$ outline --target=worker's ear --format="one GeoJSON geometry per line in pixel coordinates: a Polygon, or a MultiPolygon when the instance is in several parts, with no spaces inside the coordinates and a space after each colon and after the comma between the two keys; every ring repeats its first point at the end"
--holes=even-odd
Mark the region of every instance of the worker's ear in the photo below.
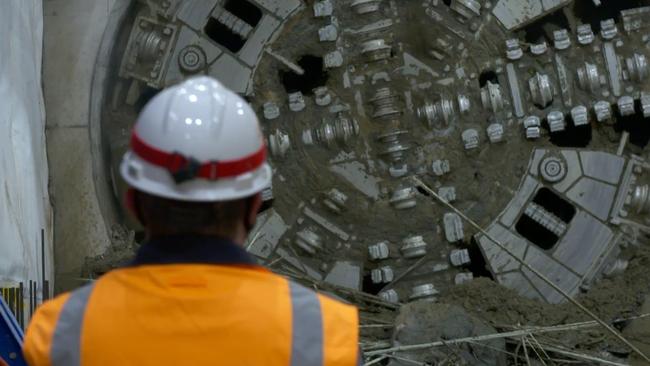
{"type": "Polygon", "coordinates": [[[256,220],[257,215],[262,205],[262,197],[261,193],[259,193],[247,199],[247,209],[245,219],[245,224],[246,230],[250,232],[253,228],[255,226],[256,220]]]}

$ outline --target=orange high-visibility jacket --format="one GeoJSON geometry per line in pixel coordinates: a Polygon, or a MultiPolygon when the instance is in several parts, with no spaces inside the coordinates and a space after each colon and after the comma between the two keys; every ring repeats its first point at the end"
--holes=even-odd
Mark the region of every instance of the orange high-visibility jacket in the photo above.
{"type": "Polygon", "coordinates": [[[355,308],[314,292],[253,264],[253,260],[238,246],[225,240],[199,237],[179,237],[153,240],[142,247],[132,266],[110,272],[92,284],[60,296],[42,306],[35,315],[27,331],[24,343],[25,356],[30,366],[169,365],[357,365],[360,361],[358,342],[358,314],[355,308]]]}

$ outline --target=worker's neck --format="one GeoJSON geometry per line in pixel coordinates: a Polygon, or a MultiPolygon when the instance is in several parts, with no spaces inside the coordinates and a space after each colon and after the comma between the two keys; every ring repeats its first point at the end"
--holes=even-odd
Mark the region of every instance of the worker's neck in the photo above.
{"type": "Polygon", "coordinates": [[[247,236],[247,232],[243,226],[239,226],[236,230],[228,233],[218,230],[207,229],[191,233],[183,233],[167,229],[147,229],[147,237],[149,238],[184,235],[194,235],[224,239],[228,239],[238,245],[243,246],[246,241],[247,236]]]}

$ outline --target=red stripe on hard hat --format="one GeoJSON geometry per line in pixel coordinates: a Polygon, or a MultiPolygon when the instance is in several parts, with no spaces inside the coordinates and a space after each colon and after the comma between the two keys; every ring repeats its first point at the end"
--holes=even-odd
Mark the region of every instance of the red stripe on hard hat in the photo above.
{"type": "MultiPolygon", "coordinates": [[[[200,164],[197,168],[194,177],[215,180],[221,178],[229,178],[251,172],[261,166],[266,161],[266,147],[264,143],[257,152],[236,160],[204,162],[197,162],[200,164]]],[[[149,163],[167,169],[173,174],[187,168],[192,162],[190,158],[178,153],[172,153],[160,150],[146,143],[134,132],[132,135],[130,144],[133,152],[149,163]]]]}

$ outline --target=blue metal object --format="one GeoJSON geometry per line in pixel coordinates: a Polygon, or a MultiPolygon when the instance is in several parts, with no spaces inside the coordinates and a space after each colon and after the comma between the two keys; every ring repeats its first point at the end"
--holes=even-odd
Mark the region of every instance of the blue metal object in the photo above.
{"type": "Polygon", "coordinates": [[[10,309],[1,296],[0,297],[0,357],[11,366],[27,366],[22,354],[22,347],[24,334],[10,309]]]}

